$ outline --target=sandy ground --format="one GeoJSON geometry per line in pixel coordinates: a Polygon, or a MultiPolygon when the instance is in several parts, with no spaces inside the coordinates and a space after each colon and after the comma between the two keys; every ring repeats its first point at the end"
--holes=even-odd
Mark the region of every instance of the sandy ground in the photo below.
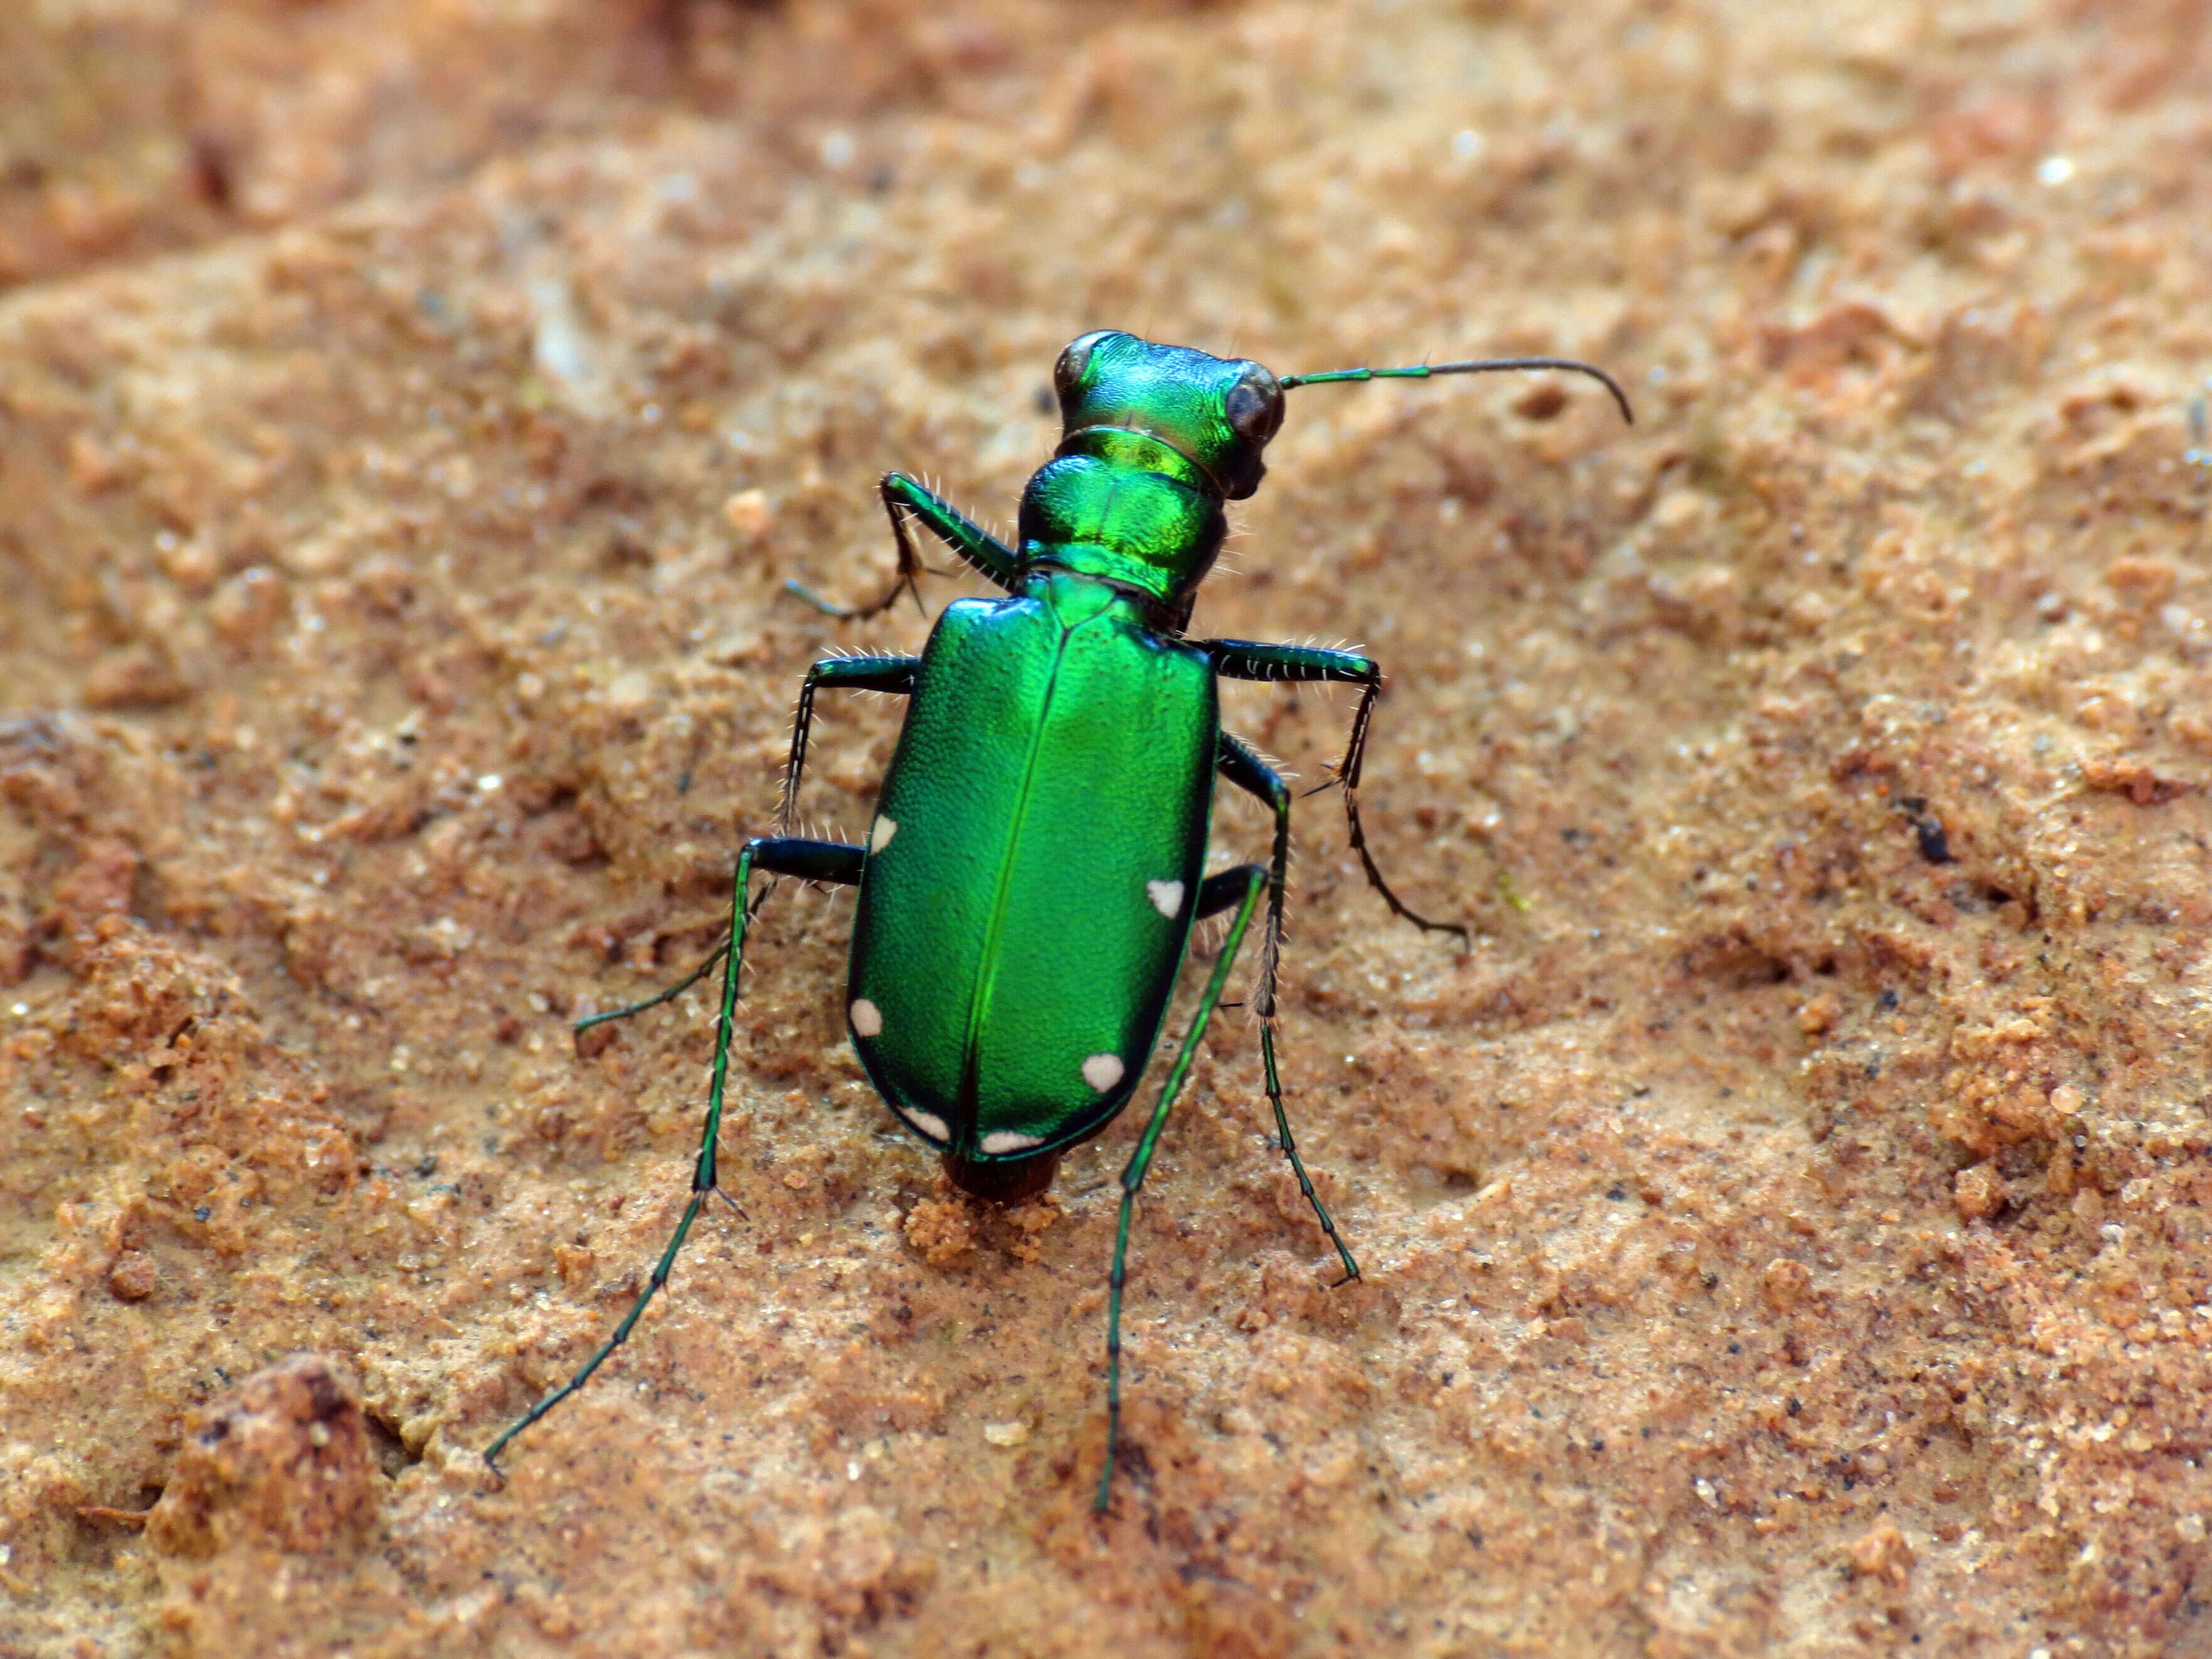
{"type": "MultiPolygon", "coordinates": [[[[0,1654],[119,1655],[2133,1655],[2212,1653],[2207,945],[2211,915],[2212,21],[2203,3],[959,5],[85,0],[0,19],[0,1654]],[[1639,404],[1626,429],[1586,383],[1493,382],[1299,392],[1197,630],[1363,641],[1391,670],[1365,797],[1378,854],[1411,902],[1470,921],[1471,950],[1395,925],[1360,880],[1330,797],[1303,804],[1282,1054],[1302,1147],[1368,1272],[1345,1289],[1268,1136],[1250,1025],[1231,1014],[1211,1035],[1138,1217],[1129,1328],[1132,1456],[1113,1516],[1096,1521],[1105,1261],[1130,1119],[1068,1160],[1052,1200],[1006,1213],[956,1200],[861,1081],[838,1017],[848,898],[780,892],[756,937],[723,1171],[746,1217],[710,1212],[632,1346],[488,1480],[477,1451],[611,1328],[681,1207],[711,1036],[696,994],[575,1057],[566,1022],[665,983],[714,942],[737,841],[767,826],[798,680],[826,652],[919,645],[914,611],[842,626],[781,595],[787,576],[865,596],[891,568],[873,478],[896,465],[1001,522],[1055,435],[1042,398],[1059,346],[1099,325],[1255,356],[1282,372],[1498,351],[1572,351],[1618,370],[1639,404]]],[[[849,697],[824,709],[805,815],[858,830],[896,734],[896,705],[849,697]]],[[[1231,722],[1315,781],[1343,741],[1349,699],[1232,687],[1231,722]]],[[[1222,859],[1265,845],[1257,812],[1223,807],[1222,859]]]]}

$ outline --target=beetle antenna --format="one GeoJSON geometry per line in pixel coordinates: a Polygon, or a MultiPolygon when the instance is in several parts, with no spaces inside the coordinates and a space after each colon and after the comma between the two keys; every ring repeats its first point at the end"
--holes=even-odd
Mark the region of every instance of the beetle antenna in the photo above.
{"type": "Polygon", "coordinates": [[[1633,412],[1626,392],[1610,374],[1593,365],[1576,360],[1546,357],[1518,357],[1379,369],[1362,368],[1284,377],[1279,383],[1285,392],[1304,385],[1362,381],[1387,379],[1426,379],[1443,375],[1539,370],[1558,370],[1577,373],[1596,379],[1607,387],[1626,422],[1633,424],[1633,412]]]}

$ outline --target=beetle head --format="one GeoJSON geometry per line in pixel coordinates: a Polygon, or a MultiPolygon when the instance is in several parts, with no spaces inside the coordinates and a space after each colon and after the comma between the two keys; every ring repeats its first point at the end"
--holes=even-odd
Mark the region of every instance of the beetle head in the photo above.
{"type": "Polygon", "coordinates": [[[1241,500],[1254,495],[1266,472],[1261,453],[1281,424],[1285,394],[1277,377],[1256,362],[1218,358],[1193,349],[1152,343],[1120,331],[1098,331],[1080,337],[1063,349],[1053,374],[1063,421],[1063,441],[1098,428],[1127,430],[1151,437],[1186,460],[1223,500],[1241,500]]]}

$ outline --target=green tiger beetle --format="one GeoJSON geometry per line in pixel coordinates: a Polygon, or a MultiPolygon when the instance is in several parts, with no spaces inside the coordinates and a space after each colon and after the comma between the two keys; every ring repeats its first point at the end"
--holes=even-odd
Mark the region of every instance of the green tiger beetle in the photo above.
{"type": "Polygon", "coordinates": [[[1273,1042],[1292,791],[1255,749],[1220,726],[1219,679],[1356,684],[1361,692],[1344,757],[1333,770],[1364,875],[1392,913],[1423,930],[1468,933],[1408,908],[1383,879],[1364,839],[1357,793],[1382,670],[1356,651],[1185,636],[1196,592],[1223,546],[1225,503],[1254,495],[1289,392],[1300,386],[1529,369],[1563,369],[1597,378],[1632,421],[1626,394],[1603,370],[1572,360],[1528,357],[1277,377],[1260,364],[1097,331],[1068,344],[1054,369],[1064,436],[1021,496],[1017,551],[902,473],[879,483],[898,553],[896,580],[874,604],[841,611],[793,587],[826,613],[848,620],[883,613],[925,573],[908,527],[915,520],[1008,598],[955,601],[942,611],[921,655],[832,657],[810,667],[799,697],[779,827],[788,832],[819,690],[874,690],[911,699],[865,845],[775,836],[748,840],[737,859],[728,936],[688,978],[646,1001],[578,1021],[576,1032],[662,1004],[724,964],[707,1111],[688,1204],[637,1301],[582,1369],[493,1442],[485,1462],[582,1385],[627,1339],[672,1267],[717,1179],[717,1149],[746,928],[769,890],[748,897],[754,873],[859,888],[845,1011],[866,1074],[902,1124],[937,1152],[953,1185],[983,1200],[1012,1204],[1044,1191],[1064,1152],[1104,1130],[1139,1088],[1198,920],[1231,917],[1212,974],[1121,1182],[1107,1322],[1107,1439],[1095,1507],[1106,1510],[1120,1440],[1121,1316],[1132,1212],[1173,1104],[1262,898],[1267,915],[1251,1008],[1257,1018],[1264,1083],[1281,1151],[1350,1281],[1360,1272],[1300,1162],[1284,1106],[1273,1042]],[[1271,859],[1204,874],[1215,775],[1262,801],[1274,817],[1271,859]]]}

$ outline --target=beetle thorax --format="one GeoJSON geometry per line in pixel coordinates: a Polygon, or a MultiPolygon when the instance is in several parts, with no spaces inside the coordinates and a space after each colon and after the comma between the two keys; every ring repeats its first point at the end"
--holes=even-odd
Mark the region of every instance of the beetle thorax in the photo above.
{"type": "Polygon", "coordinates": [[[1171,610],[1180,607],[1212,568],[1225,535],[1226,521],[1218,499],[1203,488],[1159,468],[1171,464],[1172,451],[1139,433],[1081,434],[1032,477],[1023,498],[1018,522],[1024,562],[1052,565],[1139,588],[1171,610]]]}

